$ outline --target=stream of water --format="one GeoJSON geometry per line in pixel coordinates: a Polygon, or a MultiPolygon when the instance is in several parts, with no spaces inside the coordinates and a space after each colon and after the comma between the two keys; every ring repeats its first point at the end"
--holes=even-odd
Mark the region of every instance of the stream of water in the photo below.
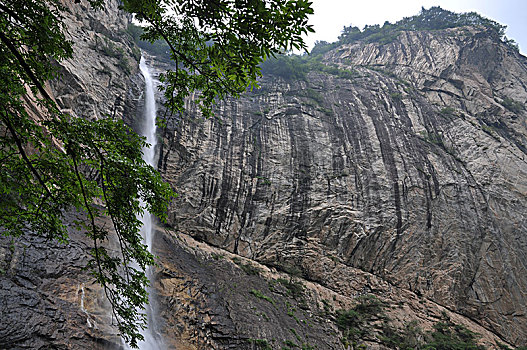
{"type": "MultiPolygon", "coordinates": [[[[140,68],[145,80],[145,99],[144,118],[142,126],[142,135],[146,137],[146,142],[151,146],[143,148],[143,160],[150,165],[154,166],[155,158],[155,148],[157,143],[156,130],[156,104],[154,90],[154,82],[149,68],[146,64],[144,57],[141,57],[140,68]]],[[[149,304],[147,305],[146,312],[148,320],[148,328],[141,332],[145,339],[138,344],[140,350],[155,350],[166,349],[160,334],[156,332],[156,320],[154,300],[150,297],[149,304]]],[[[143,223],[141,233],[150,252],[152,248],[152,239],[154,232],[152,215],[145,211],[141,219],[143,223]]],[[[150,281],[153,281],[153,275],[151,269],[147,269],[146,274],[150,281]]]]}

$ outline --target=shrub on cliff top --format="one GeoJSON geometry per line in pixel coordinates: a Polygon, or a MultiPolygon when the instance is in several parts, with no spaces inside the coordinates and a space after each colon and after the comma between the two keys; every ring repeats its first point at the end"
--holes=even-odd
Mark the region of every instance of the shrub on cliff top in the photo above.
{"type": "Polygon", "coordinates": [[[344,27],[342,33],[339,37],[339,43],[349,43],[361,40],[368,42],[377,42],[383,44],[393,41],[401,31],[432,30],[437,30],[467,26],[480,26],[486,28],[497,35],[509,46],[515,42],[506,38],[505,33],[506,26],[477,14],[476,12],[460,13],[445,10],[438,6],[434,6],[429,9],[422,8],[418,15],[407,17],[393,24],[386,21],[382,27],[378,24],[374,25],[366,25],[362,31],[358,27],[352,26],[344,27]]]}
{"type": "Polygon", "coordinates": [[[423,349],[432,350],[465,350],[470,349],[479,350],[483,350],[486,348],[477,344],[478,335],[472,331],[468,330],[465,326],[453,323],[446,314],[443,314],[442,320],[438,322],[433,326],[433,330],[427,333],[428,341],[423,345],[423,349]]]}

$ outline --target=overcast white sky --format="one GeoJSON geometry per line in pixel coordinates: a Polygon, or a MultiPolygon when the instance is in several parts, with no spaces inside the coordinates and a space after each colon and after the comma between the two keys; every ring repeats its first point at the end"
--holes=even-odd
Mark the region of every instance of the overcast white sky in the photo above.
{"type": "Polygon", "coordinates": [[[315,14],[310,18],[310,24],[314,25],[315,33],[310,35],[306,40],[311,49],[315,41],[320,40],[331,42],[335,41],[344,26],[353,25],[362,29],[365,25],[382,24],[387,20],[393,23],[405,17],[417,15],[423,5],[427,9],[433,6],[440,6],[445,9],[457,12],[464,12],[475,11],[484,16],[507,26],[507,37],[514,39],[519,44],[522,54],[527,53],[527,0],[312,0],[315,14]]]}

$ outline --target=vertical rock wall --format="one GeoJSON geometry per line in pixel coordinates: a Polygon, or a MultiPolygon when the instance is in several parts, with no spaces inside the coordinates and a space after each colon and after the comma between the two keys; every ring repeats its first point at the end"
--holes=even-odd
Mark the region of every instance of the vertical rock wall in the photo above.
{"type": "Polygon", "coordinates": [[[172,208],[172,222],[178,230],[213,245],[285,271],[295,270],[305,278],[335,290],[334,278],[345,270],[329,272],[316,262],[326,258],[366,271],[471,318],[510,341],[519,344],[527,342],[527,320],[525,316],[527,225],[527,128],[525,104],[527,100],[527,60],[481,28],[460,28],[431,32],[403,32],[394,42],[383,45],[359,43],[340,46],[326,54],[322,63],[355,73],[356,78],[348,79],[324,73],[310,72],[305,81],[288,81],[278,77],[266,77],[261,81],[262,89],[249,93],[239,101],[226,101],[219,105],[216,119],[201,120],[197,111],[173,120],[166,134],[161,166],[166,179],[175,185],[180,195],[172,208]],[[505,98],[512,98],[524,107],[512,112],[506,106],[505,98]]]}

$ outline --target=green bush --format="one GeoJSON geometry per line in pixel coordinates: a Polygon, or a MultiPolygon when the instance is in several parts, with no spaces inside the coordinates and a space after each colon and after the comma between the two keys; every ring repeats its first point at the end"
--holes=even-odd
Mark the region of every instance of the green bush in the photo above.
{"type": "Polygon", "coordinates": [[[383,323],[382,332],[379,338],[383,344],[392,349],[409,350],[417,349],[421,348],[422,344],[422,339],[424,338],[424,334],[418,325],[417,321],[411,321],[410,323],[406,324],[404,329],[401,333],[396,329],[390,326],[387,322],[383,323]]]}
{"type": "Polygon", "coordinates": [[[275,305],[275,301],[271,298],[265,295],[260,291],[255,289],[252,289],[250,292],[251,294],[260,299],[266,300],[274,305],[275,305]]]}
{"type": "Polygon", "coordinates": [[[298,334],[295,329],[291,328],[290,330],[293,335],[295,335],[296,339],[300,342],[302,341],[302,339],[298,334]]]}
{"type": "Polygon", "coordinates": [[[290,296],[294,299],[300,298],[303,296],[304,290],[304,286],[301,282],[297,281],[293,281],[292,279],[289,280],[281,278],[278,278],[277,281],[285,287],[289,296],[290,296]]]}
{"type": "Polygon", "coordinates": [[[104,37],[103,43],[98,44],[98,48],[102,54],[111,57],[116,58],[118,61],[117,65],[120,69],[129,74],[131,70],[128,60],[122,47],[118,47],[115,43],[104,37]]]}
{"type": "Polygon", "coordinates": [[[501,102],[502,105],[509,110],[514,113],[520,113],[524,108],[524,104],[513,99],[509,97],[504,97],[502,101],[501,102]]]}
{"type": "Polygon", "coordinates": [[[292,341],[290,340],[286,340],[284,341],[285,345],[286,345],[291,348],[298,348],[298,345],[292,341]]]}
{"type": "Polygon", "coordinates": [[[483,346],[477,344],[477,334],[467,329],[465,326],[456,324],[451,321],[446,314],[443,314],[443,319],[434,325],[433,331],[428,332],[427,336],[428,340],[426,344],[424,344],[423,349],[436,350],[466,350],[470,349],[479,350],[485,350],[483,346]]]}
{"type": "Polygon", "coordinates": [[[310,53],[313,56],[322,55],[337,47],[337,43],[329,43],[325,41],[316,41],[314,46],[310,53]]]}
{"type": "Polygon", "coordinates": [[[237,265],[248,275],[259,275],[262,271],[261,269],[250,264],[244,264],[239,257],[235,257],[231,260],[237,265]]]}
{"type": "Polygon", "coordinates": [[[323,103],[324,100],[322,95],[317,91],[313,89],[309,88],[308,88],[304,90],[303,91],[303,95],[313,100],[319,104],[323,103]]]}
{"type": "Polygon", "coordinates": [[[272,348],[269,344],[269,342],[265,339],[256,339],[251,338],[247,339],[247,342],[254,344],[258,349],[268,350],[272,350],[272,348]]]}
{"type": "Polygon", "coordinates": [[[370,319],[381,315],[385,306],[383,302],[373,295],[368,294],[357,298],[358,304],[354,308],[354,310],[370,319]]]}
{"type": "Polygon", "coordinates": [[[358,73],[352,70],[344,69],[336,65],[322,63],[322,54],[311,54],[309,55],[281,55],[274,58],[269,58],[261,64],[261,71],[263,75],[272,75],[281,77],[287,80],[307,80],[307,72],[321,72],[336,76],[341,78],[350,79],[357,77],[358,73]]]}
{"type": "Polygon", "coordinates": [[[251,275],[258,275],[261,273],[261,269],[250,264],[239,264],[240,267],[246,274],[251,275]]]}
{"type": "Polygon", "coordinates": [[[169,45],[163,40],[157,40],[153,42],[142,40],[143,28],[132,23],[129,23],[127,31],[138,46],[150,54],[167,61],[171,59],[171,51],[169,45]]]}
{"type": "Polygon", "coordinates": [[[342,330],[346,330],[347,329],[361,327],[363,320],[361,316],[357,311],[351,309],[346,311],[344,310],[337,310],[337,318],[336,322],[338,327],[342,330]]]}
{"type": "Polygon", "coordinates": [[[395,42],[402,31],[429,30],[437,30],[467,26],[482,26],[499,36],[503,42],[514,50],[518,51],[518,46],[514,41],[505,37],[505,26],[484,17],[474,12],[457,14],[437,6],[427,10],[423,8],[418,15],[405,18],[393,24],[387,21],[382,25],[366,25],[362,31],[358,27],[350,26],[344,28],[338,40],[332,44],[325,41],[317,41],[309,55],[281,55],[268,59],[261,64],[262,75],[272,75],[281,77],[287,80],[306,80],[308,72],[314,71],[322,72],[347,79],[357,78],[358,73],[352,70],[344,69],[336,65],[322,63],[323,55],[343,44],[361,41],[383,45],[395,42]]]}
{"type": "Polygon", "coordinates": [[[287,56],[289,55],[281,55],[276,57],[268,59],[261,64],[261,71],[263,75],[273,75],[281,77],[287,80],[305,80],[306,78],[307,68],[302,59],[301,56],[295,55],[287,56]]]}
{"type": "Polygon", "coordinates": [[[393,100],[398,101],[402,100],[402,94],[398,92],[394,92],[390,93],[390,96],[393,100]]]}
{"type": "Polygon", "coordinates": [[[437,350],[484,350],[485,348],[477,343],[478,339],[478,334],[474,333],[462,325],[456,324],[450,320],[448,316],[444,313],[440,321],[433,325],[433,329],[425,333],[418,327],[417,321],[413,321],[406,325],[405,329],[399,331],[393,328],[386,323],[383,324],[382,334],[379,338],[383,344],[390,348],[404,350],[416,349],[437,350]]]}
{"type": "Polygon", "coordinates": [[[338,310],[336,314],[336,323],[338,327],[343,333],[343,337],[342,341],[345,346],[352,345],[357,345],[360,340],[368,333],[368,324],[376,318],[383,317],[384,303],[376,297],[372,295],[366,295],[357,298],[357,304],[352,308],[348,310],[338,310]]]}
{"type": "Polygon", "coordinates": [[[440,114],[444,116],[454,116],[455,114],[455,109],[451,107],[446,107],[441,109],[440,114]]]}
{"type": "Polygon", "coordinates": [[[424,131],[420,133],[422,134],[421,135],[426,142],[443,147],[444,147],[444,143],[443,140],[442,135],[432,132],[428,133],[424,131]]]}
{"type": "Polygon", "coordinates": [[[506,27],[496,22],[486,18],[474,12],[464,13],[460,14],[445,10],[438,6],[434,6],[427,10],[423,7],[418,15],[407,17],[393,24],[386,21],[382,27],[378,24],[374,25],[366,25],[362,31],[357,27],[350,26],[343,29],[342,33],[339,37],[339,43],[349,43],[359,41],[374,42],[382,44],[386,44],[395,41],[398,35],[403,31],[428,30],[437,30],[467,26],[481,26],[491,30],[499,36],[509,47],[514,47],[514,42],[512,42],[504,36],[506,27]]]}

